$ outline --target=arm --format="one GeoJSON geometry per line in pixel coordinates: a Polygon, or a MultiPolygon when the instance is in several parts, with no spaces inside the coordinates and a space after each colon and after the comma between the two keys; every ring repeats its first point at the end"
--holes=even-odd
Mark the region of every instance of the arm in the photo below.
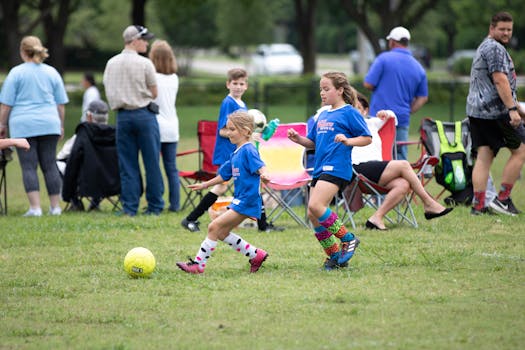
{"type": "Polygon", "coordinates": [[[266,167],[264,166],[258,170],[258,174],[260,175],[260,178],[262,182],[266,183],[270,181],[270,178],[266,171],[266,167]]]}
{"type": "MultiPolygon", "coordinates": [[[[512,93],[509,82],[505,73],[499,72],[493,72],[492,76],[496,89],[500,98],[504,104],[507,108],[511,108],[516,106],[512,93]]],[[[519,126],[521,122],[521,118],[518,110],[509,111],[510,120],[510,124],[515,127],[519,126]]]]}
{"type": "Polygon", "coordinates": [[[346,145],[347,146],[364,146],[369,145],[372,141],[372,137],[370,136],[359,136],[351,138],[347,138],[346,136],[342,134],[338,134],[337,136],[336,134],[334,141],[336,142],[340,142],[346,145]]]}
{"type": "Polygon", "coordinates": [[[0,149],[3,149],[12,146],[23,149],[28,150],[30,149],[30,146],[28,142],[25,138],[8,138],[6,139],[0,139],[0,149]]]}
{"type": "Polygon", "coordinates": [[[302,136],[301,136],[293,129],[288,129],[287,131],[287,135],[290,140],[294,142],[299,144],[308,149],[314,149],[315,147],[315,143],[311,140],[306,137],[302,136]]]}
{"type": "Polygon", "coordinates": [[[217,184],[220,184],[224,182],[224,179],[219,175],[217,175],[217,176],[207,181],[188,185],[187,187],[193,190],[200,190],[208,188],[217,184]]]}
{"type": "Polygon", "coordinates": [[[419,96],[415,98],[414,99],[412,102],[411,109],[411,113],[415,113],[416,112],[428,101],[428,97],[426,96],[419,96]]]}
{"type": "Polygon", "coordinates": [[[367,82],[364,82],[363,85],[365,88],[371,91],[373,91],[375,88],[375,86],[367,82]]]}
{"type": "Polygon", "coordinates": [[[150,91],[152,95],[152,98],[155,99],[157,97],[158,93],[158,89],[156,85],[151,85],[153,86],[149,86],[148,88],[150,91]]]}
{"type": "Polygon", "coordinates": [[[57,107],[61,125],[61,134],[60,138],[61,140],[64,136],[64,127],[65,109],[65,105],[63,104],[58,104],[57,107]]]}
{"type": "Polygon", "coordinates": [[[0,138],[6,138],[7,136],[8,122],[8,118],[12,107],[4,104],[0,104],[0,138]]]}

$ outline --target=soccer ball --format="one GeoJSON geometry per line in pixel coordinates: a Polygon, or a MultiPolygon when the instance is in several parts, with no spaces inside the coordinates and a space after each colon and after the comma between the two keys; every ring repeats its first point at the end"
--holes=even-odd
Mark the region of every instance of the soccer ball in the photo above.
{"type": "Polygon", "coordinates": [[[147,277],[154,271],[156,264],[155,258],[151,251],[146,248],[140,247],[135,247],[128,252],[125,257],[124,262],[124,268],[128,275],[134,278],[143,277],[147,277]]]}
{"type": "Polygon", "coordinates": [[[248,111],[248,115],[249,114],[253,117],[254,121],[254,132],[261,133],[263,131],[267,124],[266,116],[260,111],[256,109],[251,109],[249,110],[248,111]]]}

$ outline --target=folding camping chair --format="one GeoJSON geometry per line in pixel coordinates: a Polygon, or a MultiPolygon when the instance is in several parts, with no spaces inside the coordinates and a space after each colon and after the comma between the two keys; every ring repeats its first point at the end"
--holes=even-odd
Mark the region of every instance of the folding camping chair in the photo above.
{"type": "Polygon", "coordinates": [[[306,136],[307,132],[307,123],[291,123],[279,125],[274,135],[267,141],[261,140],[259,147],[259,151],[261,158],[265,163],[268,174],[271,180],[270,182],[262,186],[264,191],[273,199],[277,202],[277,206],[267,214],[267,219],[270,224],[276,220],[285,212],[289,214],[298,224],[309,228],[310,226],[307,221],[306,208],[306,204],[304,219],[299,216],[293,209],[291,204],[297,196],[304,192],[304,198],[307,199],[307,185],[311,179],[304,166],[304,155],[305,151],[304,147],[288,139],[287,134],[287,130],[291,128],[295,129],[300,135],[306,136]],[[292,190],[295,189],[302,189],[302,191],[287,191],[285,195],[281,195],[278,191],[285,190],[292,190]]]}
{"type": "Polygon", "coordinates": [[[92,203],[99,203],[104,199],[112,204],[112,210],[120,209],[120,195],[121,191],[117,149],[116,148],[116,132],[113,126],[103,124],[87,123],[80,123],[75,130],[76,138],[66,165],[65,171],[63,176],[62,197],[64,201],[68,202],[64,210],[68,210],[74,198],[80,199],[86,198],[92,203]]]}
{"type": "MultiPolygon", "coordinates": [[[[436,159],[436,166],[439,162],[440,152],[440,140],[437,128],[436,121],[431,118],[427,117],[421,120],[420,134],[421,142],[424,147],[424,149],[428,154],[436,159]]],[[[461,121],[461,138],[463,146],[465,150],[468,167],[472,169],[473,163],[471,155],[472,142],[470,132],[470,127],[468,118],[466,118],[461,121]]],[[[442,122],[445,135],[450,142],[453,142],[455,138],[455,122],[442,122]]],[[[443,188],[434,198],[439,199],[447,189],[443,188]]],[[[428,179],[426,183],[427,183],[432,179],[428,179]]],[[[470,183],[470,174],[468,179],[470,183]]]]}
{"type": "MultiPolygon", "coordinates": [[[[355,213],[365,205],[367,205],[377,210],[382,202],[383,196],[387,194],[389,190],[372,181],[361,174],[354,171],[355,176],[351,183],[336,200],[336,206],[340,217],[343,222],[351,222],[353,228],[356,228],[354,217],[355,213]],[[358,199],[361,198],[361,203],[358,199]],[[341,213],[341,206],[343,211],[341,213]]],[[[395,120],[392,118],[386,121],[378,131],[379,135],[381,139],[383,160],[387,161],[392,160],[395,153],[396,143],[395,139],[396,131],[395,120]]],[[[404,198],[393,210],[396,215],[395,219],[388,215],[384,218],[391,223],[401,223],[405,221],[414,227],[418,226],[411,204],[412,194],[407,194],[404,198]]]]}
{"type": "Polygon", "coordinates": [[[195,208],[203,196],[203,191],[193,191],[185,186],[195,183],[206,181],[215,177],[218,167],[212,163],[214,147],[215,147],[216,135],[218,125],[218,121],[200,120],[197,124],[198,149],[194,149],[177,153],[177,157],[187,156],[194,154],[198,155],[198,170],[179,170],[179,177],[181,180],[181,186],[186,195],[186,198],[181,206],[181,210],[185,209],[188,205],[195,208]]]}

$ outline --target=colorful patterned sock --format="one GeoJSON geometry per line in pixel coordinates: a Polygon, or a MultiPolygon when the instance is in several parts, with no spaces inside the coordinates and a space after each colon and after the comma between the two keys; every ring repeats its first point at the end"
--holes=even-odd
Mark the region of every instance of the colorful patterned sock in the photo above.
{"type": "Polygon", "coordinates": [[[473,206],[475,210],[481,210],[485,207],[485,203],[486,193],[485,191],[474,191],[473,196],[473,206]]]}
{"type": "Polygon", "coordinates": [[[498,195],[498,199],[503,201],[509,198],[514,184],[502,183],[500,189],[500,191],[498,195]]]}
{"type": "Polygon", "coordinates": [[[346,228],[335,212],[333,212],[328,207],[324,214],[319,219],[319,223],[343,242],[351,241],[354,237],[353,233],[348,232],[346,228]]]}
{"type": "Polygon", "coordinates": [[[229,245],[235,250],[252,259],[256,257],[256,253],[257,249],[256,247],[251,245],[246,241],[239,236],[234,233],[230,233],[223,241],[229,245]]]}
{"type": "Polygon", "coordinates": [[[200,268],[204,269],[206,266],[206,262],[211,256],[211,255],[216,248],[217,244],[217,241],[214,241],[208,238],[206,238],[201,244],[201,246],[195,258],[195,260],[199,265],[200,268]]]}
{"type": "Polygon", "coordinates": [[[315,235],[320,244],[324,250],[328,257],[332,258],[337,254],[339,254],[339,246],[336,239],[332,233],[328,231],[324,226],[320,226],[315,228],[315,235]]]}

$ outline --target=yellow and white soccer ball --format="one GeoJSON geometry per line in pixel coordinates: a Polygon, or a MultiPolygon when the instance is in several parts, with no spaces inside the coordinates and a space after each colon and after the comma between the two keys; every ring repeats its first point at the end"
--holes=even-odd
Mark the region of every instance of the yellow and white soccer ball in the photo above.
{"type": "Polygon", "coordinates": [[[266,117],[260,110],[256,109],[252,109],[248,110],[248,114],[249,114],[253,117],[254,121],[254,132],[258,133],[262,133],[267,124],[267,120],[266,117]]]}
{"type": "Polygon", "coordinates": [[[134,278],[147,277],[151,275],[154,270],[156,265],[156,261],[154,256],[150,250],[146,248],[142,247],[135,247],[128,252],[125,257],[124,262],[124,268],[128,275],[134,278]]]}

